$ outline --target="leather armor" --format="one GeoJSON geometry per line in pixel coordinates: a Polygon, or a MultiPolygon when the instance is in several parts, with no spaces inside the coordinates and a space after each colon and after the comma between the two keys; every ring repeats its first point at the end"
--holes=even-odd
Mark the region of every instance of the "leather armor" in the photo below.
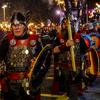
{"type": "Polygon", "coordinates": [[[34,59],[39,52],[38,49],[39,51],[39,47],[37,42],[38,40],[38,36],[36,35],[31,35],[27,38],[23,39],[17,39],[12,35],[14,34],[8,34],[9,46],[8,52],[7,55],[6,64],[7,68],[6,66],[7,77],[9,82],[8,81],[8,86],[9,86],[11,90],[15,91],[15,92],[18,96],[19,94],[20,87],[24,87],[23,84],[23,83],[26,79],[28,82],[28,75],[31,65],[31,60],[34,59]]]}

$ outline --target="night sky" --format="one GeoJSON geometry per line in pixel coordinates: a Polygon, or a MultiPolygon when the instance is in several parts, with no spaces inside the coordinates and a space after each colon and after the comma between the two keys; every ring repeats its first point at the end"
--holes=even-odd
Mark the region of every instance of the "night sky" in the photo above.
{"type": "MultiPolygon", "coordinates": [[[[27,13],[25,12],[30,10],[31,14],[30,12],[31,16],[31,20],[33,20],[37,21],[42,20],[40,21],[44,20],[44,21],[49,18],[54,19],[54,8],[55,6],[53,2],[52,1],[54,0],[0,0],[0,7],[1,5],[0,10],[0,20],[4,19],[3,18],[3,11],[2,6],[3,4],[7,4],[8,6],[6,9],[6,19],[7,19],[9,20],[13,12],[17,10],[18,11],[22,11],[20,12],[27,13]]],[[[91,7],[95,6],[95,2],[99,2],[99,0],[87,0],[89,7],[89,8],[93,8],[91,7]]]]}
{"type": "MultiPolygon", "coordinates": [[[[32,18],[31,16],[31,20],[32,19],[38,20],[47,19],[47,17],[48,17],[50,13],[49,14],[50,9],[52,9],[51,3],[50,5],[47,1],[49,0],[1,0],[0,1],[0,7],[1,5],[1,8],[4,3],[8,4],[8,7],[6,9],[6,18],[9,19],[14,11],[20,11],[24,13],[26,13],[26,11],[30,10],[32,18]]],[[[1,12],[0,16],[0,20],[1,19],[3,18],[3,10],[4,9],[0,8],[0,14],[1,12]]],[[[51,1],[53,0],[50,0],[51,1]]]]}

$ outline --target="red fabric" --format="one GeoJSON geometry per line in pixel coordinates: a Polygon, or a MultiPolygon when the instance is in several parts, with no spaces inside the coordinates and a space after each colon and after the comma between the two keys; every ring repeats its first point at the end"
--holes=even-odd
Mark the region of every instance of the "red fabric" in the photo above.
{"type": "Polygon", "coordinates": [[[80,37],[82,32],[80,31],[81,32],[77,32],[74,36],[74,40],[79,39],[80,41],[80,37]]]}
{"type": "Polygon", "coordinates": [[[23,78],[28,78],[28,72],[16,72],[14,73],[9,73],[8,75],[8,79],[15,80],[19,80],[23,78]]]}
{"type": "Polygon", "coordinates": [[[35,95],[35,99],[33,100],[41,100],[40,91],[39,93],[35,95]]]}
{"type": "Polygon", "coordinates": [[[11,32],[6,34],[8,35],[7,36],[9,40],[13,39],[14,37],[13,33],[11,32]]]}
{"type": "MultiPolygon", "coordinates": [[[[29,45],[30,47],[34,45],[30,45],[29,41],[30,42],[32,40],[33,40],[37,41],[39,37],[39,35],[33,34],[28,36],[30,37],[29,38],[24,40],[26,41],[22,44],[25,45],[29,45]]],[[[20,40],[17,39],[17,41],[16,39],[12,32],[8,33],[7,32],[7,36],[9,41],[13,39],[17,42],[16,43],[15,45],[12,46],[19,45],[20,45],[23,40],[18,39],[20,40]]]]}
{"type": "Polygon", "coordinates": [[[61,33],[58,33],[58,36],[59,40],[61,39],[65,39],[64,38],[61,33]]]}
{"type": "Polygon", "coordinates": [[[59,92],[59,82],[55,81],[54,80],[52,87],[52,94],[59,94],[60,90],[59,92]]]}
{"type": "Polygon", "coordinates": [[[83,95],[84,88],[83,90],[82,85],[82,84],[81,82],[78,86],[78,94],[79,96],[83,95]]]}
{"type": "Polygon", "coordinates": [[[7,92],[7,88],[6,79],[2,78],[4,79],[0,79],[0,87],[1,91],[5,92],[6,90],[7,92]]]}
{"type": "Polygon", "coordinates": [[[30,40],[36,40],[40,37],[38,35],[34,34],[30,35],[29,41],[30,40]]]}

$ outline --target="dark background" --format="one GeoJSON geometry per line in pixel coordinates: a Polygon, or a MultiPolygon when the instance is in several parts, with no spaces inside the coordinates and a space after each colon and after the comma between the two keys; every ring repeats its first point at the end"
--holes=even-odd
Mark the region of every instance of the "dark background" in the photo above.
{"type": "MultiPolygon", "coordinates": [[[[7,4],[6,13],[6,20],[10,21],[9,20],[11,16],[14,11],[20,11],[24,13],[24,14],[28,11],[30,11],[30,16],[31,14],[30,21],[40,22],[38,21],[46,21],[47,19],[51,19],[52,21],[56,19],[58,17],[55,13],[55,10],[57,7],[55,3],[56,2],[51,2],[54,0],[0,0],[0,21],[4,20],[3,19],[3,11],[2,6],[3,4],[7,4]]],[[[87,0],[88,8],[92,8],[95,7],[95,2],[99,2],[99,0],[87,0]]],[[[74,0],[70,0],[72,1],[74,0]]]]}

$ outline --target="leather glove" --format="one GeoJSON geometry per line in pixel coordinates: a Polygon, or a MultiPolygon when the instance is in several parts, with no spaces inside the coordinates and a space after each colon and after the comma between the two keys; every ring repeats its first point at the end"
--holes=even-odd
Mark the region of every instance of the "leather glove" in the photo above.
{"type": "Polygon", "coordinates": [[[54,47],[53,52],[55,53],[59,53],[60,51],[59,46],[55,46],[57,47],[54,47]]]}
{"type": "Polygon", "coordinates": [[[66,46],[69,47],[74,45],[74,41],[69,39],[68,41],[67,39],[66,46]]]}

